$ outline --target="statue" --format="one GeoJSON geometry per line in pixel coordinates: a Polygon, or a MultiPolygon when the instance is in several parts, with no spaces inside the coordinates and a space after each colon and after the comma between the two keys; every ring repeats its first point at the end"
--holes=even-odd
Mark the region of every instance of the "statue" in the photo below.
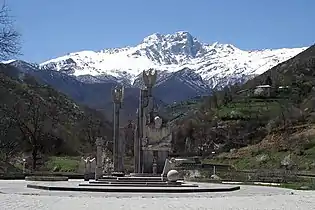
{"type": "Polygon", "coordinates": [[[122,87],[116,86],[113,90],[112,94],[114,103],[122,103],[124,96],[124,87],[122,87]]]}
{"type": "Polygon", "coordinates": [[[84,157],[80,158],[83,160],[85,164],[84,169],[84,179],[87,180],[89,179],[90,175],[92,172],[92,164],[96,159],[97,158],[92,158],[92,159],[89,157],[88,156],[85,160],[84,157]]]}
{"type": "Polygon", "coordinates": [[[143,80],[144,84],[147,88],[151,88],[155,85],[157,77],[157,72],[155,70],[151,69],[149,69],[147,74],[144,70],[143,73],[143,80]],[[154,74],[153,72],[154,70],[154,74]]]}
{"type": "Polygon", "coordinates": [[[113,164],[110,158],[108,157],[107,157],[104,162],[103,174],[110,174],[113,170],[113,164]]]}
{"type": "Polygon", "coordinates": [[[158,174],[157,173],[157,168],[156,157],[153,158],[152,170],[154,175],[158,174]]]}
{"type": "Polygon", "coordinates": [[[169,161],[168,157],[165,161],[165,162],[162,174],[161,175],[162,177],[167,176],[167,174],[170,170],[174,169],[176,165],[175,166],[176,162],[175,158],[171,158],[169,161]]]}
{"type": "Polygon", "coordinates": [[[191,152],[191,142],[192,144],[190,137],[186,137],[185,142],[185,148],[186,152],[191,152]]]}
{"type": "Polygon", "coordinates": [[[111,154],[110,156],[110,152],[107,148],[107,146],[108,142],[107,141],[106,147],[103,149],[102,158],[103,174],[106,174],[110,172],[110,167],[112,163],[111,159],[110,158],[111,154]]]}
{"type": "Polygon", "coordinates": [[[144,135],[143,140],[144,146],[145,146],[151,149],[155,148],[157,149],[161,147],[170,147],[171,145],[172,138],[171,131],[170,127],[166,126],[163,126],[163,122],[161,117],[157,116],[154,119],[154,124],[146,125],[144,127],[144,135]]]}
{"type": "Polygon", "coordinates": [[[135,133],[134,149],[135,159],[135,171],[139,173],[150,173],[154,172],[161,173],[163,166],[164,162],[168,155],[171,150],[172,134],[170,127],[166,124],[163,124],[163,121],[161,117],[157,115],[157,111],[154,110],[152,93],[152,89],[156,82],[157,76],[157,72],[153,69],[149,69],[147,72],[143,70],[143,81],[146,88],[140,91],[140,102],[138,112],[138,118],[137,129],[135,133]]]}

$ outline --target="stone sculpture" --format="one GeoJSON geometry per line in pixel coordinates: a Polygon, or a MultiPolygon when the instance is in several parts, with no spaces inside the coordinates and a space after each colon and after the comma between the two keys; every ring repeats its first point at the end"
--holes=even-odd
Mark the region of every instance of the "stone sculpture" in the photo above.
{"type": "Polygon", "coordinates": [[[145,86],[149,89],[153,87],[155,85],[157,77],[157,72],[155,70],[151,69],[149,69],[148,72],[143,71],[143,81],[145,86]]]}
{"type": "Polygon", "coordinates": [[[93,165],[92,164],[95,160],[95,158],[88,157],[86,158],[82,157],[81,159],[83,160],[84,164],[84,178],[85,180],[89,180],[90,177],[92,172],[92,168],[95,168],[91,166],[93,165]]]}
{"type": "Polygon", "coordinates": [[[192,144],[190,137],[186,137],[185,142],[185,148],[186,152],[189,152],[187,153],[191,152],[192,144]]]}
{"type": "Polygon", "coordinates": [[[157,115],[154,119],[154,124],[145,125],[143,131],[144,132],[143,136],[144,142],[146,142],[143,146],[148,149],[154,149],[158,150],[161,148],[169,148],[171,147],[172,135],[170,127],[166,126],[162,126],[162,118],[158,116],[157,115]]]}
{"type": "Polygon", "coordinates": [[[157,78],[157,72],[150,68],[147,72],[143,70],[143,81],[146,88],[140,91],[139,108],[137,112],[138,116],[136,128],[134,145],[135,165],[135,173],[153,173],[153,163],[156,164],[156,169],[158,173],[161,173],[163,168],[164,162],[168,155],[171,150],[172,134],[171,130],[167,123],[163,123],[162,118],[158,115],[154,109],[153,102],[152,89],[156,82],[157,78]]]}
{"type": "Polygon", "coordinates": [[[110,173],[113,169],[113,165],[112,161],[110,157],[113,156],[109,153],[112,153],[107,149],[108,147],[108,145],[106,144],[103,149],[102,154],[102,160],[103,174],[110,174],[110,173]]]}
{"type": "Polygon", "coordinates": [[[113,119],[114,127],[114,131],[113,140],[114,144],[113,149],[113,157],[114,171],[117,172],[122,172],[124,171],[123,166],[123,155],[124,153],[123,148],[123,144],[120,137],[119,125],[120,111],[122,105],[124,94],[124,88],[122,87],[117,86],[113,89],[112,96],[113,94],[114,110],[114,121],[113,119]]]}
{"type": "Polygon", "coordinates": [[[95,176],[95,180],[99,180],[97,179],[101,178],[102,174],[102,148],[104,144],[104,140],[101,138],[97,138],[95,142],[97,148],[96,155],[96,161],[95,176]]]}
{"type": "Polygon", "coordinates": [[[176,170],[170,170],[167,174],[167,180],[170,182],[176,182],[179,178],[179,172],[176,170]]]}
{"type": "Polygon", "coordinates": [[[171,158],[169,161],[168,157],[165,161],[165,162],[162,174],[161,175],[162,177],[167,176],[168,172],[173,169],[174,169],[176,165],[175,166],[176,162],[175,158],[171,158]]]}

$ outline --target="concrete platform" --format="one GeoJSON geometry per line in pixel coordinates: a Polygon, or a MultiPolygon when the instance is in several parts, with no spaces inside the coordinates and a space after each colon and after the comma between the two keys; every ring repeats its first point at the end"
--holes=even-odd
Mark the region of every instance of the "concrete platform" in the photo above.
{"type": "Polygon", "coordinates": [[[66,191],[79,192],[77,191],[86,192],[107,192],[130,193],[191,193],[214,192],[226,192],[239,190],[240,188],[239,186],[227,185],[218,185],[209,187],[201,186],[195,187],[197,186],[186,186],[178,187],[174,186],[166,187],[165,186],[161,187],[136,187],[120,186],[122,187],[114,186],[78,186],[84,183],[80,183],[79,185],[65,184],[59,183],[61,184],[45,183],[33,183],[31,184],[27,184],[27,188],[42,190],[53,191],[66,191]]]}

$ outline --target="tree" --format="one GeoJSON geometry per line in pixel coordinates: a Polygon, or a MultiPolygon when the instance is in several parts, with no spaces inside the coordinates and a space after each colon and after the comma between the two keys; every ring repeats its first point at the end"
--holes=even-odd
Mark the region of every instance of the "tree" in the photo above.
{"type": "Polygon", "coordinates": [[[218,100],[217,93],[215,92],[213,92],[213,94],[211,98],[212,98],[212,106],[214,109],[218,108],[219,104],[218,106],[218,100]]]}
{"type": "Polygon", "coordinates": [[[6,162],[8,161],[9,157],[12,157],[10,156],[15,155],[19,148],[20,144],[19,140],[16,137],[16,131],[15,127],[12,126],[12,124],[8,118],[4,116],[1,116],[0,121],[0,159],[6,162]]]}
{"type": "Polygon", "coordinates": [[[3,5],[0,10],[0,59],[4,60],[16,55],[20,54],[20,44],[19,42],[20,34],[14,29],[13,24],[13,19],[9,14],[9,10],[6,4],[3,4],[3,5]]]}
{"type": "Polygon", "coordinates": [[[28,143],[31,148],[32,154],[32,169],[35,170],[38,158],[38,154],[43,148],[43,141],[49,132],[50,132],[54,129],[57,118],[57,113],[51,113],[56,110],[52,107],[48,107],[45,102],[41,97],[34,95],[25,95],[26,97],[22,99],[22,98],[16,103],[14,104],[12,108],[6,107],[4,108],[5,113],[10,119],[11,123],[16,126],[19,130],[21,134],[23,141],[28,143]]]}
{"type": "Polygon", "coordinates": [[[224,90],[224,93],[223,104],[226,105],[232,101],[232,95],[230,90],[227,86],[224,90]]]}
{"type": "Polygon", "coordinates": [[[106,144],[110,147],[107,149],[112,150],[112,147],[111,136],[108,134],[111,133],[111,132],[109,124],[100,116],[98,112],[91,111],[89,115],[85,118],[80,119],[81,122],[77,124],[77,128],[79,135],[80,140],[81,140],[80,144],[84,144],[82,143],[85,142],[88,144],[83,146],[86,147],[82,150],[85,152],[91,152],[97,148],[93,145],[95,145],[95,141],[97,137],[107,137],[104,139],[108,142],[111,142],[106,144]]]}
{"type": "Polygon", "coordinates": [[[265,85],[270,85],[271,87],[273,83],[271,77],[268,75],[265,81],[265,85]]]}

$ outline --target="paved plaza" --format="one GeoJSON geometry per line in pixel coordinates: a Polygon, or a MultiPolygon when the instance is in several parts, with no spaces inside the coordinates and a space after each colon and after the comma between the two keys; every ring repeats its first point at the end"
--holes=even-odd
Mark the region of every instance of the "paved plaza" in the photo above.
{"type": "MultiPolygon", "coordinates": [[[[264,209],[282,209],[289,210],[297,209],[310,210],[315,209],[315,191],[298,191],[273,187],[251,186],[241,186],[241,190],[232,192],[210,193],[168,194],[159,193],[155,194],[149,193],[107,193],[85,192],[66,192],[46,191],[26,188],[27,183],[28,184],[37,182],[0,180],[0,210],[43,210],[41,209],[72,210],[91,209],[95,210],[102,209],[106,210],[123,209],[149,209],[153,210],[164,209],[214,209],[219,210],[232,209],[230,210],[245,209],[257,210],[264,209]]],[[[82,183],[82,181],[77,181],[71,180],[63,183],[70,185],[82,183]]]]}

